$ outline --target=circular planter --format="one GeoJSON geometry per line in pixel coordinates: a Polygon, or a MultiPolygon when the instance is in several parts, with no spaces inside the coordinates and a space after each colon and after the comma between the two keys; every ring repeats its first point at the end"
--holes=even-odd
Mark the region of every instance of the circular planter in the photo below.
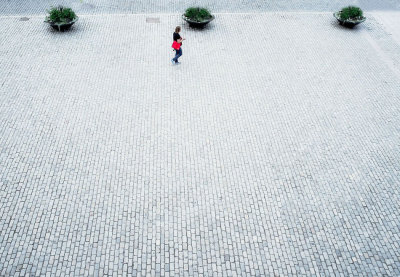
{"type": "Polygon", "coordinates": [[[357,25],[365,21],[367,19],[364,17],[360,19],[354,19],[342,20],[340,17],[341,11],[338,12],[336,12],[333,14],[336,19],[338,20],[341,25],[352,28],[357,25]]]}
{"type": "Polygon", "coordinates": [[[67,30],[70,29],[73,24],[78,21],[78,17],[73,20],[69,22],[55,23],[48,20],[44,21],[47,23],[54,29],[62,32],[67,30]]]}
{"type": "Polygon", "coordinates": [[[183,20],[184,20],[188,23],[190,27],[199,28],[203,28],[209,23],[213,20],[216,18],[212,15],[210,19],[203,21],[200,22],[192,20],[193,19],[188,18],[184,15],[182,15],[183,20]]]}

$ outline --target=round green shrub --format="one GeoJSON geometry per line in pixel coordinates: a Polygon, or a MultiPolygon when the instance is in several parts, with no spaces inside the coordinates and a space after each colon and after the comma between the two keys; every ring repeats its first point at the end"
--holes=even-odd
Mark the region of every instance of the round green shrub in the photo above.
{"type": "Polygon", "coordinates": [[[201,22],[205,21],[211,18],[212,18],[212,16],[209,10],[205,8],[199,7],[191,7],[187,9],[184,15],[188,18],[194,21],[201,22]]]}
{"type": "Polygon", "coordinates": [[[61,6],[57,6],[59,7],[53,7],[48,11],[49,15],[47,16],[47,20],[52,22],[55,23],[68,23],[72,21],[77,18],[77,17],[74,11],[70,8],[65,7],[61,6]]]}
{"type": "Polygon", "coordinates": [[[353,6],[350,6],[343,8],[341,12],[340,13],[340,18],[343,20],[355,20],[362,19],[363,17],[363,12],[359,7],[353,6]]]}

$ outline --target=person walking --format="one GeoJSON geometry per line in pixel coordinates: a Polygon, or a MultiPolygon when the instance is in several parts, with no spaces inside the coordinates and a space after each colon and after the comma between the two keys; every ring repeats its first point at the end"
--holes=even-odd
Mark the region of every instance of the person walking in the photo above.
{"type": "Polygon", "coordinates": [[[182,56],[182,41],[186,39],[180,36],[181,27],[179,26],[178,25],[175,29],[175,31],[173,34],[173,41],[174,41],[172,46],[176,52],[175,57],[171,60],[172,64],[179,64],[181,63],[177,60],[182,56]]]}

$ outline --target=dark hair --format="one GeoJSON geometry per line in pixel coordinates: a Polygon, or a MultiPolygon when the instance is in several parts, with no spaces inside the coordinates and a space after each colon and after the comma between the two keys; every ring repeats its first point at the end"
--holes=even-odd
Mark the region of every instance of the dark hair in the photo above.
{"type": "Polygon", "coordinates": [[[178,25],[175,29],[175,32],[178,33],[181,31],[181,27],[179,26],[178,25]]]}

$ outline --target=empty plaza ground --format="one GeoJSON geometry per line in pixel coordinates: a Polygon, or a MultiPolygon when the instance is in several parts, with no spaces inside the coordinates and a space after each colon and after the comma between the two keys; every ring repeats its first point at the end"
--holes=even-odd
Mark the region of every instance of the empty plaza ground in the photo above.
{"type": "Polygon", "coordinates": [[[0,16],[0,276],[224,276],[400,276],[400,42],[398,13],[368,13],[368,22],[354,29],[344,29],[335,22],[331,13],[309,12],[216,14],[216,20],[203,30],[194,30],[183,24],[179,14],[83,15],[70,32],[57,33],[43,23],[43,16],[31,15],[27,21],[20,21],[20,16],[0,16]],[[176,25],[183,25],[183,55],[179,66],[170,65],[172,33],[176,25]]]}

